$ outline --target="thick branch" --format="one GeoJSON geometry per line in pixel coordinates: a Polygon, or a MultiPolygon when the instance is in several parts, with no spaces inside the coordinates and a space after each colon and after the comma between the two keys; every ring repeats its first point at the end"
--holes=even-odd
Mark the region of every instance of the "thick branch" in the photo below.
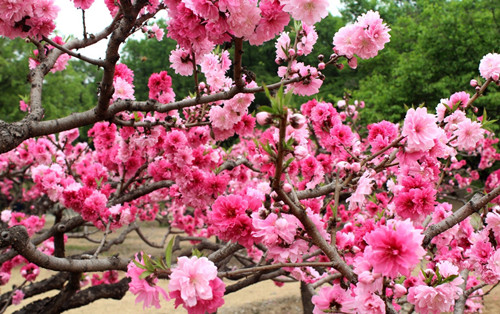
{"type": "Polygon", "coordinates": [[[342,259],[337,250],[328,243],[319,232],[311,219],[307,215],[306,211],[294,204],[290,199],[286,193],[280,189],[276,191],[281,200],[290,207],[291,213],[299,219],[304,227],[307,233],[312,239],[314,244],[318,246],[328,257],[332,262],[332,267],[336,269],[350,281],[353,283],[357,283],[357,275],[353,271],[342,259]]]}
{"type": "MultiPolygon", "coordinates": [[[[154,100],[143,101],[121,100],[115,101],[107,110],[104,114],[98,115],[95,108],[84,112],[74,113],[68,116],[54,120],[40,121],[43,111],[40,115],[40,120],[30,116],[19,122],[9,123],[0,120],[0,153],[6,152],[15,148],[25,140],[33,137],[53,134],[75,128],[93,124],[100,121],[112,119],[116,114],[124,111],[159,112],[163,113],[172,110],[177,110],[202,104],[230,99],[239,93],[255,93],[264,91],[264,87],[246,88],[239,88],[235,86],[228,91],[179,101],[167,104],[162,104],[154,100]]],[[[266,87],[270,90],[278,89],[282,85],[287,85],[304,79],[303,76],[269,85],[266,87]]],[[[40,82],[44,79],[41,77],[40,82]]]]}
{"type": "MultiPolygon", "coordinates": [[[[35,238],[31,241],[34,246],[41,244],[44,241],[48,239],[53,236],[57,232],[62,232],[60,233],[68,232],[80,226],[85,222],[81,216],[79,215],[62,222],[58,223],[54,225],[46,232],[39,236],[35,238]]],[[[14,250],[12,249],[6,253],[5,253],[0,256],[0,265],[7,261],[19,254],[14,250]]]]}
{"type": "Polygon", "coordinates": [[[463,279],[464,280],[460,287],[463,291],[459,298],[455,301],[454,310],[453,314],[459,314],[464,313],[466,300],[467,300],[468,296],[465,291],[466,285],[468,279],[469,273],[469,269],[465,269],[460,272],[460,275],[463,279]]]}
{"type": "Polygon", "coordinates": [[[222,248],[214,252],[208,256],[208,259],[215,263],[215,264],[219,262],[228,256],[231,255],[244,247],[237,243],[228,243],[222,248]]]}
{"type": "Polygon", "coordinates": [[[21,255],[31,262],[39,266],[47,269],[59,271],[78,272],[104,271],[109,270],[127,270],[128,260],[117,257],[112,257],[104,259],[86,260],[75,260],[64,258],[59,258],[43,254],[29,241],[29,237],[25,227],[19,225],[11,228],[1,233],[1,240],[2,244],[9,244],[21,255]]]}
{"type": "MultiPolygon", "coordinates": [[[[24,294],[24,300],[31,297],[37,295],[56,289],[61,290],[64,284],[69,278],[69,273],[65,272],[61,272],[51,277],[37,282],[36,282],[24,287],[21,289],[24,294]]],[[[10,292],[0,295],[0,307],[3,307],[8,300],[10,303],[10,292]]]]}
{"type": "Polygon", "coordinates": [[[109,298],[117,300],[121,300],[129,289],[128,282],[129,284],[131,278],[125,277],[117,283],[111,284],[103,284],[91,287],[79,292],[74,295],[61,307],[61,311],[65,311],[71,309],[81,307],[100,299],[109,298]]]}
{"type": "Polygon", "coordinates": [[[478,211],[489,203],[493,199],[500,195],[500,186],[498,186],[486,195],[482,196],[480,194],[476,194],[470,201],[445,219],[436,224],[430,226],[425,230],[424,234],[425,236],[422,244],[424,247],[428,246],[433,238],[439,234],[447,230],[461,222],[474,213],[478,211]]]}

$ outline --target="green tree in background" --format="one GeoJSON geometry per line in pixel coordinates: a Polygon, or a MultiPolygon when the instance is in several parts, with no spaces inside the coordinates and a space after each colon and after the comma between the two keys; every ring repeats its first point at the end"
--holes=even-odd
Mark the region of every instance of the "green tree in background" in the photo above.
{"type": "MultiPolygon", "coordinates": [[[[50,119],[66,116],[73,112],[79,112],[87,110],[95,106],[97,100],[98,82],[102,73],[97,67],[90,65],[79,60],[71,59],[68,63],[66,70],[47,75],[44,86],[43,99],[45,111],[45,118],[50,119]]],[[[19,101],[23,98],[29,99],[29,87],[26,76],[29,74],[28,59],[32,54],[33,48],[28,45],[21,39],[10,40],[0,37],[0,62],[2,69],[0,76],[0,87],[2,91],[2,97],[0,97],[0,118],[8,122],[21,120],[26,114],[19,109],[19,101]]]]}
{"type": "Polygon", "coordinates": [[[0,74],[0,88],[2,92],[2,97],[0,97],[0,119],[7,121],[19,121],[25,114],[19,110],[19,103],[20,99],[19,95],[23,95],[27,93],[29,89],[27,81],[27,76],[29,71],[27,65],[27,59],[30,52],[29,47],[23,40],[19,38],[12,40],[0,37],[0,66],[2,70],[0,74]]]}
{"type": "MultiPolygon", "coordinates": [[[[359,75],[358,85],[353,88],[353,97],[365,100],[370,121],[385,119],[395,121],[401,119],[405,111],[403,106],[417,106],[423,103],[433,109],[440,100],[455,92],[464,90],[473,93],[473,89],[469,85],[470,79],[477,77],[479,60],[487,53],[499,50],[500,27],[498,18],[500,14],[500,2],[495,0],[463,1],[428,0],[406,1],[352,1],[346,0],[345,16],[350,17],[371,9],[378,10],[391,27],[391,41],[376,59],[365,62],[361,61],[356,71],[359,75]]],[[[492,117],[499,114],[500,90],[490,89],[489,93],[477,102],[478,107],[485,107],[492,117]]]]}

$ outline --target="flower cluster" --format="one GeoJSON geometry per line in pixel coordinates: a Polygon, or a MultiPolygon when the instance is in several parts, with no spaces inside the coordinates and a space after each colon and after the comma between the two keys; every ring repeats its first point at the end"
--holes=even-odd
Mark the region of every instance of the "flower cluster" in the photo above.
{"type": "Polygon", "coordinates": [[[335,35],[333,39],[333,45],[335,46],[335,50],[339,55],[343,55],[350,59],[356,55],[363,59],[373,58],[377,55],[379,50],[383,49],[384,45],[388,42],[390,37],[389,33],[390,29],[382,20],[378,12],[370,11],[357,18],[356,23],[342,27],[335,35]]]}
{"type": "Polygon", "coordinates": [[[48,37],[55,28],[54,22],[57,16],[59,9],[59,7],[54,4],[54,0],[29,0],[25,1],[4,1],[0,6],[0,35],[12,38],[18,37],[25,38],[29,36],[37,38],[44,36],[48,37]]]}
{"type": "Polygon", "coordinates": [[[173,269],[170,277],[169,288],[169,297],[175,299],[175,306],[177,307],[182,304],[189,314],[202,314],[208,312],[214,312],[225,303],[223,299],[225,289],[225,285],[220,278],[217,277],[217,269],[213,263],[204,257],[200,258],[194,257],[190,258],[184,257],[179,257],[177,267],[173,269]]]}

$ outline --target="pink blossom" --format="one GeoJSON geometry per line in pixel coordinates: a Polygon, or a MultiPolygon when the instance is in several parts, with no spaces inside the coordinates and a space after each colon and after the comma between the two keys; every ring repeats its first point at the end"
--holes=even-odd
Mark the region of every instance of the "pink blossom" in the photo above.
{"type": "MultiPolygon", "coordinates": [[[[486,217],[487,228],[493,231],[495,238],[499,243],[500,241],[500,215],[497,213],[493,212],[489,212],[486,217]]],[[[3,216],[3,211],[2,214],[3,216]]]]}
{"type": "Polygon", "coordinates": [[[132,85],[133,83],[134,74],[132,70],[128,68],[129,67],[125,64],[121,63],[120,64],[116,64],[115,68],[114,77],[113,79],[115,80],[119,77],[126,81],[128,83],[132,85]]]}
{"type": "Polygon", "coordinates": [[[457,148],[463,150],[473,150],[476,146],[479,141],[484,138],[484,134],[485,130],[481,128],[481,124],[477,122],[473,122],[468,118],[458,124],[457,127],[453,134],[457,137],[457,148]]]}
{"type": "Polygon", "coordinates": [[[20,105],[20,110],[24,112],[29,111],[30,109],[30,105],[24,102],[24,100],[20,100],[19,107],[20,105]]]}
{"type": "MultiPolygon", "coordinates": [[[[164,289],[158,286],[157,285],[158,279],[154,277],[149,277],[145,279],[140,279],[139,276],[146,270],[139,268],[132,260],[127,267],[127,277],[131,278],[131,281],[129,283],[129,289],[132,294],[137,295],[135,303],[143,302],[143,309],[149,308],[153,306],[156,308],[161,308],[159,301],[159,295],[161,294],[165,300],[169,299],[164,289]]],[[[136,255],[135,260],[139,263],[141,263],[136,255]]]]}
{"type": "Polygon", "coordinates": [[[40,271],[38,266],[32,263],[29,263],[21,268],[21,273],[22,277],[26,279],[28,281],[34,281],[37,277],[39,275],[40,271]]]}
{"type": "Polygon", "coordinates": [[[311,53],[314,45],[318,39],[318,35],[316,31],[314,26],[310,26],[304,23],[302,23],[302,29],[299,34],[301,35],[300,40],[297,44],[297,50],[298,55],[307,55],[311,53]]]}
{"type": "Polygon", "coordinates": [[[76,8],[80,8],[84,10],[89,9],[95,0],[73,0],[74,4],[76,8]]]}
{"type": "Polygon", "coordinates": [[[360,58],[365,59],[373,57],[377,55],[379,50],[384,48],[385,43],[389,42],[390,35],[389,34],[390,29],[382,20],[378,12],[370,11],[357,18],[358,19],[356,23],[342,27],[335,35],[333,39],[333,43],[338,54],[346,56],[349,59],[353,58],[354,53],[360,57],[360,58]]]}
{"type": "Polygon", "coordinates": [[[354,38],[361,35],[362,29],[359,25],[351,24],[340,28],[334,36],[333,40],[333,44],[335,47],[336,51],[339,55],[343,55],[350,59],[353,58],[354,54],[357,52],[358,48],[354,43],[354,38]]]}
{"type": "Polygon", "coordinates": [[[282,9],[283,5],[277,0],[263,0],[259,2],[259,7],[261,11],[261,18],[259,23],[258,23],[254,33],[249,37],[249,43],[252,45],[260,45],[265,42],[269,40],[274,38],[278,33],[282,32],[285,26],[288,25],[290,19],[289,14],[285,13],[282,9]]]}
{"type": "Polygon", "coordinates": [[[451,109],[452,108],[457,104],[460,103],[461,108],[462,107],[464,107],[468,104],[470,97],[471,96],[467,93],[463,91],[459,92],[458,92],[451,95],[449,101],[448,100],[448,105],[451,109]]]}
{"type": "Polygon", "coordinates": [[[176,74],[181,74],[179,75],[187,76],[192,75],[193,71],[193,62],[191,58],[190,52],[178,47],[177,49],[171,51],[171,54],[169,58],[170,63],[176,74]]]}
{"type": "Polygon", "coordinates": [[[409,288],[409,292],[407,298],[410,303],[415,305],[415,309],[418,313],[427,314],[435,314],[449,312],[455,301],[461,293],[461,289],[448,282],[447,284],[438,285],[437,287],[432,287],[421,285],[409,288]]]}
{"type": "Polygon", "coordinates": [[[479,66],[479,70],[482,77],[486,79],[492,79],[496,78],[497,81],[500,74],[500,54],[496,53],[489,53],[483,57],[480,62],[479,66]]]}
{"type": "Polygon", "coordinates": [[[329,4],[328,0],[281,0],[280,3],[284,5],[283,10],[291,14],[294,19],[304,22],[309,25],[315,24],[328,15],[328,8],[329,4]]]}
{"type": "Polygon", "coordinates": [[[272,121],[272,116],[270,113],[266,112],[260,112],[256,114],[256,119],[258,124],[261,125],[266,125],[271,123],[272,121]]]}
{"type": "Polygon", "coordinates": [[[319,314],[335,312],[344,312],[343,304],[347,301],[351,299],[349,292],[343,289],[338,285],[333,285],[332,287],[326,286],[321,288],[317,295],[313,296],[311,300],[315,306],[312,314],[319,314]]]}
{"type": "Polygon", "coordinates": [[[207,0],[187,0],[189,1],[185,1],[186,5],[186,7],[190,9],[197,15],[205,19],[210,20],[217,20],[219,17],[219,9],[216,4],[211,1],[207,0]]]}
{"type": "Polygon", "coordinates": [[[150,77],[148,82],[149,92],[149,98],[157,100],[161,103],[166,104],[171,102],[175,100],[175,94],[172,88],[172,78],[168,75],[167,71],[162,71],[159,73],[153,73],[150,77]]]}
{"type": "Polygon", "coordinates": [[[214,106],[210,108],[209,114],[210,120],[213,126],[221,130],[228,130],[232,129],[235,124],[238,123],[241,118],[235,111],[229,110],[225,107],[223,108],[218,106],[214,106]]]}
{"type": "Polygon", "coordinates": [[[239,195],[230,195],[226,196],[219,196],[213,204],[210,219],[211,224],[216,228],[216,234],[222,239],[226,241],[236,241],[245,246],[249,246],[253,241],[251,234],[254,230],[250,216],[246,212],[249,207],[248,201],[239,195]]]}
{"type": "Polygon", "coordinates": [[[176,299],[175,304],[176,308],[182,304],[189,314],[202,314],[206,312],[215,312],[218,308],[224,304],[223,296],[225,290],[225,286],[221,279],[217,278],[217,269],[215,265],[205,257],[198,258],[197,256],[189,258],[185,257],[179,257],[177,267],[173,268],[170,278],[169,287],[170,291],[169,296],[176,299]]]}
{"type": "Polygon", "coordinates": [[[406,148],[408,152],[426,151],[430,149],[435,145],[434,140],[438,138],[440,134],[440,132],[436,123],[436,118],[432,115],[428,114],[426,108],[419,108],[415,109],[411,108],[407,113],[404,122],[402,133],[407,139],[406,144],[406,148]]]}
{"type": "Polygon", "coordinates": [[[288,32],[283,32],[277,40],[275,45],[276,49],[276,60],[279,65],[280,63],[288,60],[287,53],[291,44],[290,40],[291,40],[288,34],[288,32]]]}
{"type": "Polygon", "coordinates": [[[240,0],[240,6],[230,9],[230,15],[227,21],[228,24],[231,29],[236,37],[247,38],[251,37],[253,34],[257,25],[261,18],[260,15],[261,10],[257,7],[255,2],[247,0],[240,0]]]}
{"type": "Polygon", "coordinates": [[[368,245],[365,251],[364,256],[370,263],[373,267],[373,271],[389,277],[394,278],[401,274],[405,276],[409,275],[412,269],[420,260],[424,256],[426,252],[421,245],[423,238],[421,231],[414,228],[410,220],[401,221],[389,220],[386,226],[382,226],[364,236],[368,245]]]}
{"type": "Polygon", "coordinates": [[[365,171],[359,180],[356,190],[346,201],[349,202],[349,210],[353,210],[357,207],[361,207],[365,201],[365,196],[370,194],[372,192],[373,180],[369,171],[365,171]]]}
{"type": "Polygon", "coordinates": [[[12,296],[12,303],[13,305],[17,305],[21,303],[21,302],[24,298],[25,295],[23,291],[18,289],[17,289],[12,296]]]}
{"type": "Polygon", "coordinates": [[[135,100],[134,91],[134,86],[125,80],[120,77],[116,77],[116,78],[113,83],[114,91],[114,93],[112,97],[112,101],[116,101],[118,99],[130,99],[135,100]]]}
{"type": "Polygon", "coordinates": [[[163,29],[162,29],[155,23],[151,28],[152,36],[154,37],[159,41],[161,41],[163,39],[164,33],[163,29]]]}
{"type": "Polygon", "coordinates": [[[372,147],[372,152],[375,153],[379,151],[387,146],[397,137],[398,133],[398,129],[397,125],[384,120],[380,122],[368,125],[368,141],[372,147]]]}
{"type": "Polygon", "coordinates": [[[263,243],[267,245],[273,245],[279,242],[283,242],[287,244],[291,244],[295,238],[295,237],[299,223],[298,219],[291,215],[286,214],[282,214],[280,218],[274,213],[268,215],[265,220],[260,219],[258,213],[253,214],[253,225],[256,229],[252,234],[256,237],[262,238],[263,243]]]}

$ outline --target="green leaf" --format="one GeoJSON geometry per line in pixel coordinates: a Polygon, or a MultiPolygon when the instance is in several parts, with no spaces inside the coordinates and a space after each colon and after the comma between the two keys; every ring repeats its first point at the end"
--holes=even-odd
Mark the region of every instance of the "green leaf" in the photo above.
{"type": "Polygon", "coordinates": [[[171,261],[172,251],[175,239],[175,237],[172,237],[172,238],[169,242],[166,248],[165,253],[165,260],[168,267],[169,269],[171,266],[171,261]]]}
{"type": "Polygon", "coordinates": [[[283,169],[285,169],[292,163],[295,158],[293,157],[289,158],[285,163],[283,169]]]}
{"type": "Polygon", "coordinates": [[[140,121],[140,118],[137,112],[134,111],[133,115],[134,113],[134,119],[136,122],[140,121]]]}
{"type": "Polygon", "coordinates": [[[337,216],[337,206],[330,205],[330,208],[332,212],[332,217],[336,218],[337,216]]]}
{"type": "Polygon", "coordinates": [[[97,186],[98,190],[101,186],[102,182],[104,178],[105,177],[102,177],[98,180],[96,177],[95,179],[97,186]]]}
{"type": "Polygon", "coordinates": [[[151,261],[151,260],[147,254],[143,254],[143,258],[144,264],[145,265],[147,270],[152,271],[154,271],[155,268],[154,267],[151,261]]]}
{"type": "Polygon", "coordinates": [[[144,271],[139,277],[139,279],[144,279],[152,274],[154,272],[148,271],[144,271]]]}
{"type": "Polygon", "coordinates": [[[272,108],[268,106],[260,106],[259,109],[261,111],[267,112],[272,114],[276,114],[276,113],[273,108],[272,108]]]}
{"type": "Polygon", "coordinates": [[[203,253],[198,250],[197,248],[193,248],[192,251],[192,255],[197,257],[199,258],[203,256],[203,253]]]}
{"type": "Polygon", "coordinates": [[[445,278],[442,282],[442,284],[448,283],[451,282],[459,276],[460,275],[452,275],[450,276],[445,278]]]}
{"type": "Polygon", "coordinates": [[[145,270],[147,269],[146,266],[140,263],[135,259],[133,259],[134,264],[138,267],[145,270]]]}

